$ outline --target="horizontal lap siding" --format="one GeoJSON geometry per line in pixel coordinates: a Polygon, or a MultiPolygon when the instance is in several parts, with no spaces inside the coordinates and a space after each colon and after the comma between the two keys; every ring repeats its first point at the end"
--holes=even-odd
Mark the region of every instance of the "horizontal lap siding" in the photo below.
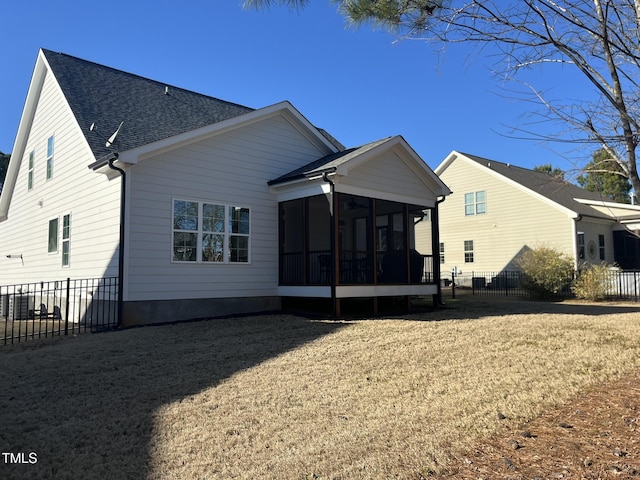
{"type": "Polygon", "coordinates": [[[248,297],[276,295],[278,263],[277,214],[277,201],[266,182],[323,156],[282,117],[273,117],[258,123],[212,137],[142,161],[131,169],[128,277],[128,300],[248,297]],[[172,198],[225,203],[224,204],[251,208],[251,264],[184,264],[171,262],[172,198]]]}
{"type": "Polygon", "coordinates": [[[342,183],[372,190],[378,192],[383,192],[417,198],[424,198],[428,200],[433,200],[435,196],[414,172],[393,152],[389,151],[377,158],[373,159],[354,169],[342,183]]]}
{"type": "Polygon", "coordinates": [[[67,105],[52,76],[48,74],[45,79],[19,171],[8,214],[8,219],[0,224],[0,242],[3,254],[23,254],[24,267],[19,259],[3,261],[0,270],[0,284],[28,281],[55,280],[67,277],[76,278],[98,277],[117,274],[117,261],[114,256],[117,248],[119,217],[119,181],[108,181],[105,176],[90,171],[87,167],[94,159],[67,105]],[[62,267],[62,216],[71,213],[70,267],[62,267]],[[47,253],[48,231],[48,221],[59,217],[58,253],[47,253]],[[54,134],[54,155],[53,178],[46,180],[47,138],[54,134]],[[35,150],[35,156],[33,189],[27,190],[29,153],[35,150]]]}
{"type": "MultiPolygon", "coordinates": [[[[553,247],[570,255],[573,255],[573,222],[567,214],[513,186],[480,168],[459,159],[453,162],[439,177],[454,191],[440,206],[440,241],[445,244],[445,261],[443,271],[448,271],[454,266],[466,273],[476,270],[496,271],[515,268],[514,261],[524,247],[533,248],[543,245],[553,247]],[[464,194],[484,190],[486,193],[486,214],[469,216],[465,216],[464,207],[464,194]],[[474,263],[464,263],[464,240],[474,240],[474,263]]],[[[427,226],[418,224],[419,229],[427,226]]]]}

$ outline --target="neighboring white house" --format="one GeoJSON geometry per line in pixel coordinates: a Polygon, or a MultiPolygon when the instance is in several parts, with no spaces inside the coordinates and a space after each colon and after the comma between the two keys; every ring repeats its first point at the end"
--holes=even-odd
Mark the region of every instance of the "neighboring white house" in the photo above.
{"type": "Polygon", "coordinates": [[[334,138],[313,125],[287,101],[256,110],[164,84],[64,54],[41,50],[38,55],[0,200],[0,285],[74,278],[120,277],[123,324],[128,325],[278,309],[285,298],[327,298],[338,315],[342,298],[371,298],[375,309],[379,297],[438,294],[438,264],[433,265],[431,244],[419,256],[415,250],[414,224],[426,211],[437,212],[438,201],[451,191],[399,135],[346,150],[334,138]]]}
{"type": "MultiPolygon", "coordinates": [[[[474,272],[499,272],[507,270],[518,270],[516,260],[523,251],[540,246],[553,247],[571,256],[577,269],[587,263],[616,263],[624,269],[640,269],[640,242],[637,235],[640,228],[640,206],[603,201],[600,195],[587,191],[556,177],[509,164],[454,151],[434,170],[453,192],[440,207],[440,228],[439,251],[443,275],[454,269],[470,276],[474,272]]],[[[431,242],[430,232],[422,226],[417,225],[418,246],[431,242]]]]}

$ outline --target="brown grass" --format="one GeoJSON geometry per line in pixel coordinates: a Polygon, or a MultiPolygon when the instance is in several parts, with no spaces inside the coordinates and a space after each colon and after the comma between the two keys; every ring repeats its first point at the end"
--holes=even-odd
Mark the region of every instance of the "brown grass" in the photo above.
{"type": "Polygon", "coordinates": [[[259,316],[145,328],[1,348],[2,378],[0,397],[0,451],[5,452],[37,452],[36,465],[0,465],[1,478],[285,478],[416,478],[449,472],[467,453],[509,425],[516,428],[593,387],[640,368],[640,307],[608,304],[513,302],[461,297],[442,310],[386,319],[331,322],[288,316],[259,316]]]}

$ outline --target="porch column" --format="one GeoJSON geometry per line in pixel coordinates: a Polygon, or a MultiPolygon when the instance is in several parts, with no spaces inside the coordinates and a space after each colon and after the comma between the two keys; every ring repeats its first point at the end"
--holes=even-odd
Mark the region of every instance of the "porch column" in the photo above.
{"type": "Polygon", "coordinates": [[[439,220],[438,208],[439,204],[443,202],[446,197],[442,197],[444,198],[437,200],[435,205],[431,212],[431,225],[432,247],[432,265],[434,280],[436,283],[437,292],[433,299],[434,306],[443,305],[442,295],[440,257],[439,220]]]}

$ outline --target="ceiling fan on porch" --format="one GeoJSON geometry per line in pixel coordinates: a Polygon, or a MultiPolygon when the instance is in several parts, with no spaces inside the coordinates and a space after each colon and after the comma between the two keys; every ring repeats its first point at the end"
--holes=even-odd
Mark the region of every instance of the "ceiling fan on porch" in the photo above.
{"type": "Polygon", "coordinates": [[[355,210],[359,208],[363,208],[365,209],[369,208],[369,204],[360,204],[356,201],[354,197],[352,196],[349,201],[347,205],[349,210],[355,210]]]}

